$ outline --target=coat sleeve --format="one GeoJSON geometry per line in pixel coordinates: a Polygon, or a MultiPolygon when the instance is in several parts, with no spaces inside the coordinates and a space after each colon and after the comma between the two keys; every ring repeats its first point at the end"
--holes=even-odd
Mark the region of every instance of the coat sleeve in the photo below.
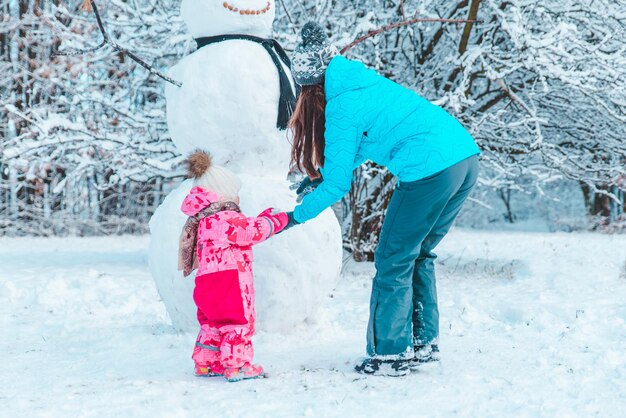
{"type": "Polygon", "coordinates": [[[322,171],[324,180],[313,192],[305,196],[301,204],[294,209],[294,219],[301,223],[314,218],[327,208],[339,200],[350,190],[352,181],[355,158],[362,133],[355,124],[345,98],[337,97],[327,103],[326,112],[324,166],[322,171]]]}
{"type": "Polygon", "coordinates": [[[212,241],[213,245],[229,246],[234,245],[242,247],[254,245],[264,241],[275,233],[275,227],[271,220],[264,216],[248,218],[239,213],[226,211],[204,219],[202,238],[203,240],[212,241]]]}

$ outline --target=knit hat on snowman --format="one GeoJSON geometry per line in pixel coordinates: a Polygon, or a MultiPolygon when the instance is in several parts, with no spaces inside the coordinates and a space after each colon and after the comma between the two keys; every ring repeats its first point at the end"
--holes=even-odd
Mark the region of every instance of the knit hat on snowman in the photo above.
{"type": "Polygon", "coordinates": [[[295,81],[301,85],[312,85],[321,83],[324,77],[325,70],[333,57],[339,53],[337,49],[334,45],[330,44],[329,39],[324,30],[321,26],[313,22],[309,22],[303,28],[301,32],[301,43],[297,45],[292,58],[292,73],[295,81]]]}
{"type": "Polygon", "coordinates": [[[238,197],[241,186],[241,181],[233,172],[212,162],[212,157],[207,153],[201,150],[197,150],[187,158],[188,177],[194,179],[194,185],[216,193],[221,197],[223,201],[235,201],[238,197]]]}

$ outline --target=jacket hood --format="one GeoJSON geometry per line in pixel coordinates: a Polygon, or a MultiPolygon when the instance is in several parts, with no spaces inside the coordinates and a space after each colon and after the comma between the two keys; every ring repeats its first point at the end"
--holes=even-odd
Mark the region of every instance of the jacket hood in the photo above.
{"type": "Polygon", "coordinates": [[[369,69],[362,63],[358,61],[352,61],[340,55],[336,55],[330,62],[325,74],[325,89],[326,99],[329,100],[347,91],[358,90],[372,86],[378,82],[378,74],[373,70],[369,69]]]}
{"type": "Polygon", "coordinates": [[[214,192],[206,190],[197,186],[192,188],[184,200],[181,206],[182,212],[188,216],[194,216],[211,204],[222,200],[221,196],[214,192]]]}

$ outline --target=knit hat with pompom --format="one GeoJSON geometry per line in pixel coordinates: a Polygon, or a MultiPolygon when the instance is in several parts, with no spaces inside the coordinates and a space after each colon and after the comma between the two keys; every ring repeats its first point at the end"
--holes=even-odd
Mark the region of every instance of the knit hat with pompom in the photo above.
{"type": "Polygon", "coordinates": [[[197,150],[188,157],[187,161],[188,177],[194,179],[194,185],[216,193],[221,196],[223,201],[233,201],[237,199],[241,186],[241,182],[237,176],[229,170],[213,163],[210,155],[202,150],[197,150]]]}
{"type": "Polygon", "coordinates": [[[309,22],[303,28],[301,32],[301,43],[298,44],[294,52],[292,60],[292,73],[296,82],[301,85],[312,85],[321,83],[324,77],[325,70],[333,57],[339,53],[337,49],[334,45],[330,44],[329,39],[324,30],[321,26],[313,22],[309,22]]]}

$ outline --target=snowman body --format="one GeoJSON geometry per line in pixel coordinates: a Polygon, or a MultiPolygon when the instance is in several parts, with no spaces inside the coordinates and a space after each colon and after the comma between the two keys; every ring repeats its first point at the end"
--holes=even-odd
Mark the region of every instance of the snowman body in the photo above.
{"type": "MultiPolygon", "coordinates": [[[[285,132],[276,128],[280,92],[278,71],[266,49],[260,44],[243,40],[229,40],[204,46],[181,60],[170,72],[172,77],[182,82],[182,87],[168,86],[166,92],[168,125],[171,137],[179,151],[184,154],[200,149],[210,152],[216,163],[225,166],[238,175],[244,184],[240,194],[242,211],[248,216],[255,216],[267,207],[290,211],[296,202],[286,177],[290,154],[290,146],[285,132]]],[[[253,248],[258,328],[273,331],[286,331],[314,316],[317,305],[332,289],[338,279],[341,267],[341,231],[337,220],[330,208],[315,219],[269,239],[253,248]]],[[[188,179],[169,194],[150,220],[151,240],[149,262],[156,285],[175,327],[185,331],[197,330],[196,309],[192,297],[194,277],[184,278],[177,265],[179,235],[186,220],[180,209],[181,203],[193,184],[188,179]]],[[[242,9],[236,4],[211,0],[183,0],[181,12],[194,38],[238,33],[266,38],[271,31],[274,3],[266,0],[258,3],[258,8],[242,9]],[[240,14],[234,10],[248,10],[248,14],[240,14]]],[[[237,0],[249,6],[256,0],[237,0]]]]}

